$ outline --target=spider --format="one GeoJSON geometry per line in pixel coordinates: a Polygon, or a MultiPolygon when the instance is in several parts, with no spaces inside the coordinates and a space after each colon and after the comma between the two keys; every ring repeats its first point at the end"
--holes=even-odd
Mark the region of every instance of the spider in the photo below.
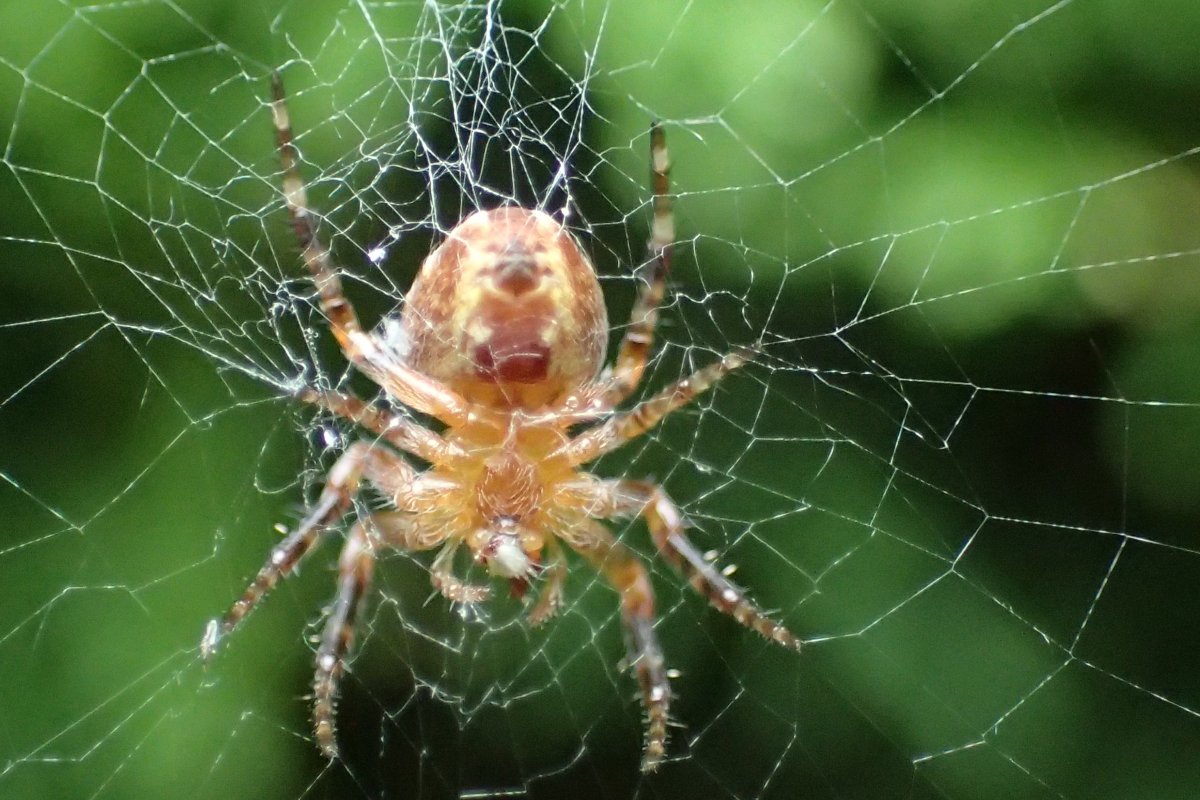
{"type": "Polygon", "coordinates": [[[612,367],[604,368],[608,329],[603,295],[592,266],[569,231],[542,211],[510,206],[472,213],[425,259],[398,320],[388,320],[376,334],[364,330],[345,295],[329,251],[318,236],[301,177],[282,82],[274,75],[271,105],[289,217],[328,324],[348,362],[383,389],[389,400],[438,420],[445,429],[437,433],[406,415],[340,392],[303,389],[298,396],[373,433],[375,438],[351,444],[331,468],[317,502],[278,546],[222,620],[209,621],[200,647],[205,660],[280,579],[286,576],[349,509],[365,481],[389,500],[388,508],[362,516],[351,526],[340,554],[336,594],[316,653],[313,704],[315,739],[326,757],[336,758],[335,709],[338,685],[379,552],[391,548],[413,551],[440,548],[430,567],[432,585],[452,603],[475,604],[489,596],[489,586],[467,582],[453,574],[455,552],[465,546],[476,560],[522,595],[536,576],[543,585],[527,616],[534,626],[552,617],[562,602],[566,572],[563,544],[587,560],[618,592],[630,666],[636,675],[646,718],[642,769],[655,770],[665,755],[670,699],[669,673],[656,635],[654,594],[646,567],[598,519],[644,517],[658,552],[719,610],[774,642],[799,650],[801,640],[769,617],[686,537],[684,516],[661,487],[647,481],[602,479],[579,468],[641,435],[751,358],[752,350],[735,351],[625,411],[615,409],[636,390],[646,366],[673,252],[674,220],[668,182],[669,162],[664,130],[656,123],[650,129],[653,220],[646,277],[612,367]],[[402,453],[429,465],[418,470],[402,453]]]}

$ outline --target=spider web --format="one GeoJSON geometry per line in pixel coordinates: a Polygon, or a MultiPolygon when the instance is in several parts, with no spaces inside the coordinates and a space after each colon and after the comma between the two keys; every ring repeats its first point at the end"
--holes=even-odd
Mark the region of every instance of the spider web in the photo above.
{"type": "Polygon", "coordinates": [[[769,2],[748,6],[683,3],[130,2],[44,3],[0,8],[0,249],[0,519],[0,795],[7,797],[947,797],[1187,797],[1200,782],[1200,505],[1197,501],[1200,337],[1200,135],[1195,126],[1197,6],[1177,2],[769,2]],[[198,644],[205,621],[228,608],[356,431],[288,399],[304,383],[372,394],[330,342],[287,227],[266,98],[272,69],[284,76],[310,196],[360,314],[372,323],[393,311],[429,246],[471,210],[508,203],[538,206],[568,221],[595,259],[618,337],[634,296],[648,229],[647,124],[663,119],[673,157],[679,245],[660,341],[640,397],[742,343],[761,342],[760,361],[594,468],[601,474],[659,480],[694,522],[693,541],[739,567],[737,580],[807,642],[799,656],[768,644],[712,610],[655,557],[640,523],[616,529],[653,567],[663,647],[676,676],[670,760],[652,777],[637,771],[643,732],[613,592],[575,559],[561,616],[533,630],[511,596],[464,611],[431,594],[428,555],[392,554],[382,560],[339,705],[341,760],[326,763],[313,747],[306,690],[339,545],[328,541],[202,666],[198,644]]]}

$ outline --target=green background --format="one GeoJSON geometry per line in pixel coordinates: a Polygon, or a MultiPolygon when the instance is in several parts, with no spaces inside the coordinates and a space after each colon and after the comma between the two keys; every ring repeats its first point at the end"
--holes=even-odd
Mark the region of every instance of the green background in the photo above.
{"type": "MultiPolygon", "coordinates": [[[[443,797],[1184,798],[1200,784],[1200,469],[1200,127],[1200,6],[1192,2],[893,2],[379,4],[206,2],[79,5],[45,1],[0,4],[0,702],[0,797],[443,797]],[[660,352],[646,381],[659,388],[735,343],[762,341],[761,361],[596,471],[659,479],[695,521],[694,541],[740,567],[736,578],[809,643],[799,657],[766,644],[709,609],[667,567],[655,567],[663,646],[678,677],[670,763],[651,778],[637,772],[642,730],[612,592],[574,561],[564,614],[541,630],[526,627],[517,600],[502,598],[465,620],[429,591],[426,555],[385,559],[340,710],[343,761],[325,763],[312,745],[305,694],[337,546],[329,542],[254,615],[206,670],[196,647],[205,621],[227,609],[352,433],[286,399],[298,380],[371,387],[350,375],[315,315],[282,208],[266,96],[270,70],[282,71],[313,200],[364,319],[392,311],[431,241],[469,210],[512,201],[562,210],[596,261],[614,322],[627,316],[647,229],[646,128],[658,117],[670,136],[680,244],[660,352]]],[[[616,528],[645,557],[653,556],[642,526],[616,528]]]]}

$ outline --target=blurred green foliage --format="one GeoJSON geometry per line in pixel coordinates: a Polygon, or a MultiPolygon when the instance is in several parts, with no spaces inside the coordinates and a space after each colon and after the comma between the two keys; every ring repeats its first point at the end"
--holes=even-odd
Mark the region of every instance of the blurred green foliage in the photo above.
{"type": "MultiPolygon", "coordinates": [[[[1188,798],[1200,783],[1198,467],[1200,308],[1200,145],[1190,102],[1200,88],[1200,7],[1193,2],[766,2],[754,4],[517,2],[487,5],[214,2],[75,5],[47,1],[0,6],[0,510],[0,704],[7,722],[0,747],[0,796],[8,798],[502,796],[559,797],[1188,798]],[[265,97],[270,70],[282,70],[315,203],[367,319],[391,309],[435,233],[476,203],[545,198],[566,151],[575,216],[620,321],[628,311],[644,233],[646,127],[657,117],[669,130],[679,221],[676,296],[650,383],[659,387],[733,342],[763,341],[763,362],[599,471],[658,477],[700,525],[694,537],[740,564],[739,579],[811,642],[801,658],[767,646],[707,609],[665,568],[656,568],[663,645],[679,677],[672,764],[648,779],[636,772],[641,730],[612,593],[577,563],[566,614],[539,631],[525,627],[516,600],[497,600],[483,621],[462,620],[428,592],[425,556],[388,558],[340,713],[346,762],[323,764],[310,740],[305,692],[319,610],[332,591],[333,542],[273,595],[207,671],[195,649],[205,620],[227,608],[330,462],[318,424],[286,398],[287,382],[344,368],[312,312],[281,209],[265,97]],[[402,229],[381,271],[363,252],[402,229]],[[467,142],[470,162],[437,165],[467,142]]],[[[626,538],[652,557],[637,525],[626,538]]]]}

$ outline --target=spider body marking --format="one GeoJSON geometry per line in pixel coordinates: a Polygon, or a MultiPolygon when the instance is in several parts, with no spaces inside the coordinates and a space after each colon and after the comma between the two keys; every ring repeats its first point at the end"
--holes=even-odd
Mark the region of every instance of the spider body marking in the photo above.
{"type": "Polygon", "coordinates": [[[437,433],[408,416],[338,392],[303,389],[298,396],[375,434],[375,439],[354,442],[332,467],[317,501],[295,530],[276,546],[249,586],[221,620],[210,621],[200,647],[206,659],[270,589],[350,510],[364,480],[389,500],[389,508],[362,517],[351,526],[340,556],[337,590],[317,651],[314,685],[314,727],[318,746],[332,759],[337,753],[334,723],[337,688],[379,550],[439,550],[430,567],[432,585],[451,602],[470,604],[487,599],[488,585],[467,583],[454,574],[454,554],[463,547],[494,576],[508,579],[520,596],[537,578],[539,593],[528,614],[531,624],[545,623],[561,604],[566,568],[562,544],[583,556],[618,592],[629,657],[647,717],[642,769],[655,770],[665,755],[671,693],[664,658],[656,636],[654,593],[646,567],[598,519],[644,517],[659,553],[719,610],[775,642],[799,650],[800,640],[761,610],[687,539],[683,515],[660,487],[645,481],[601,479],[578,468],[642,434],[751,358],[748,349],[731,353],[623,412],[616,409],[635,390],[645,369],[672,256],[674,222],[668,183],[669,161],[664,132],[657,124],[650,129],[653,218],[646,277],[612,368],[603,368],[608,327],[601,288],[591,264],[567,229],[543,212],[510,206],[470,214],[428,255],[405,301],[403,314],[377,334],[363,330],[315,224],[299,173],[282,84],[275,75],[271,106],[279,147],[288,213],[331,331],[349,362],[385,390],[390,400],[432,417],[445,426],[437,433]],[[405,453],[429,464],[423,471],[408,463],[405,453]],[[570,430],[584,423],[594,423],[576,435],[570,430]]]}

